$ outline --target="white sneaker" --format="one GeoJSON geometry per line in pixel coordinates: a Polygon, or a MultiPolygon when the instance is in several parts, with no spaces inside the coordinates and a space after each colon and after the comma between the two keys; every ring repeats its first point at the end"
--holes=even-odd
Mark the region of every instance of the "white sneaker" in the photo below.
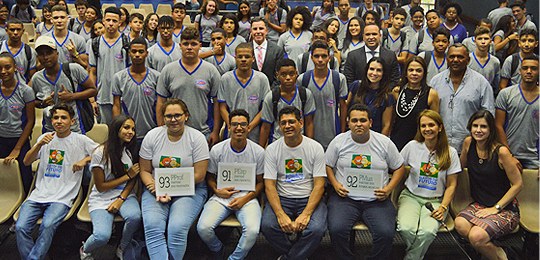
{"type": "MultiPolygon", "coordinates": [[[[85,247],[83,246],[82,245],[79,252],[80,254],[80,259],[83,260],[94,260],[94,259],[91,254],[92,253],[85,253],[83,248],[85,247]]],[[[84,242],[83,243],[84,245],[84,242]]]]}
{"type": "Polygon", "coordinates": [[[117,247],[116,251],[116,255],[118,259],[123,260],[123,250],[119,247],[117,247]]]}

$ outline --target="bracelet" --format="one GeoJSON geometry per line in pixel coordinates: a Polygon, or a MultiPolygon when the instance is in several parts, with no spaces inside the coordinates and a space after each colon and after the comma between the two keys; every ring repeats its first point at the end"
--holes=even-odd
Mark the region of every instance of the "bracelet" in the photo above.
{"type": "Polygon", "coordinates": [[[446,212],[448,209],[448,207],[442,204],[439,206],[442,207],[446,212]]]}
{"type": "Polygon", "coordinates": [[[133,179],[132,178],[129,174],[129,172],[126,172],[127,177],[128,175],[129,180],[133,179]]]}
{"type": "Polygon", "coordinates": [[[126,201],[127,198],[125,198],[120,195],[117,197],[123,201],[126,201]]]}

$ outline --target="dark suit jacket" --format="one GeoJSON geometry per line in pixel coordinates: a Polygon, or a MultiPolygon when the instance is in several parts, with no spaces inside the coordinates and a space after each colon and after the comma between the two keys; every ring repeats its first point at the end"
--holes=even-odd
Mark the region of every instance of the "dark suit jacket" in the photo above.
{"type": "MultiPolygon", "coordinates": [[[[366,46],[361,48],[350,52],[347,57],[347,60],[344,67],[343,73],[346,77],[348,85],[352,84],[353,81],[357,80],[361,80],[367,69],[366,50],[366,46]]],[[[397,60],[396,55],[391,51],[381,46],[379,49],[379,56],[385,63],[385,67],[383,77],[388,77],[390,74],[390,88],[397,86],[400,78],[400,71],[399,64],[397,60]]]]}
{"type": "MultiPolygon", "coordinates": [[[[284,54],[283,49],[278,46],[278,45],[267,40],[267,48],[266,52],[263,66],[261,71],[267,76],[271,87],[276,79],[275,73],[278,61],[282,60],[284,58],[284,54]]],[[[258,70],[256,58],[252,65],[252,69],[258,70]]],[[[255,56],[257,51],[252,41],[254,49],[255,56]]]]}

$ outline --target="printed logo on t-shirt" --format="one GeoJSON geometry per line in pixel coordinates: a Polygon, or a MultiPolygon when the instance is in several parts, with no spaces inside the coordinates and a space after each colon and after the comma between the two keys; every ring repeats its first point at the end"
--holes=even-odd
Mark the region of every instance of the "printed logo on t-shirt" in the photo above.
{"type": "Polygon", "coordinates": [[[328,99],[326,103],[328,105],[326,106],[333,107],[334,107],[336,102],[334,102],[336,101],[332,99],[328,99]]]}
{"type": "Polygon", "coordinates": [[[150,96],[154,95],[155,91],[153,88],[149,87],[144,87],[143,90],[144,95],[146,96],[150,96]]]}
{"type": "Polygon", "coordinates": [[[259,96],[255,95],[250,95],[248,98],[248,102],[251,104],[258,104],[259,102],[259,96]]]}
{"type": "Polygon", "coordinates": [[[420,173],[419,179],[418,182],[418,187],[423,188],[430,190],[435,190],[438,188],[437,187],[439,168],[438,164],[431,163],[427,162],[421,162],[420,173]]]}
{"type": "Polygon", "coordinates": [[[120,53],[118,53],[114,56],[117,61],[119,62],[123,62],[123,56],[121,51],[120,53]]]}
{"type": "Polygon", "coordinates": [[[533,121],[538,122],[540,116],[539,114],[539,110],[540,109],[536,108],[534,110],[533,108],[532,115],[533,121]]]}
{"type": "Polygon", "coordinates": [[[202,90],[206,90],[208,88],[207,85],[208,85],[206,80],[202,79],[197,79],[196,81],[195,79],[195,83],[196,87],[202,90]]]}
{"type": "Polygon", "coordinates": [[[181,167],[181,158],[177,157],[169,156],[161,156],[160,159],[159,164],[159,168],[176,168],[181,167]]]}
{"type": "Polygon", "coordinates": [[[285,182],[293,182],[295,181],[304,179],[303,168],[302,159],[286,159],[285,162],[285,182]]]}
{"type": "Polygon", "coordinates": [[[25,67],[21,66],[17,66],[17,69],[21,75],[24,75],[25,73],[25,67]]]}
{"type": "Polygon", "coordinates": [[[23,104],[10,104],[9,107],[9,111],[12,112],[21,112],[23,110],[24,106],[23,104]]]}
{"type": "Polygon", "coordinates": [[[51,149],[49,153],[49,157],[47,166],[44,175],[45,177],[60,178],[63,169],[64,157],[65,151],[51,149]]]}
{"type": "Polygon", "coordinates": [[[371,169],[372,162],[371,161],[371,155],[354,154],[352,155],[351,164],[351,168],[371,169]]]}

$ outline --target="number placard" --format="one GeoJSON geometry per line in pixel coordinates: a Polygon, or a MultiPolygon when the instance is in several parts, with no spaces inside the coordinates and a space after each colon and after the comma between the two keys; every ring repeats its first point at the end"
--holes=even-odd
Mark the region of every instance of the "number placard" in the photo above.
{"type": "Polygon", "coordinates": [[[155,168],[154,171],[155,184],[156,196],[170,195],[171,197],[176,196],[190,196],[194,195],[195,191],[194,174],[194,167],[181,167],[179,168],[155,168]]]}
{"type": "Polygon", "coordinates": [[[217,184],[217,188],[220,189],[227,187],[233,187],[237,190],[250,191],[255,191],[256,177],[256,163],[223,163],[219,162],[218,165],[217,184]]]}
{"type": "Polygon", "coordinates": [[[383,170],[364,169],[350,168],[345,168],[345,182],[344,184],[345,188],[349,190],[349,196],[357,196],[373,198],[375,199],[374,190],[379,189],[383,187],[383,170]]]}

